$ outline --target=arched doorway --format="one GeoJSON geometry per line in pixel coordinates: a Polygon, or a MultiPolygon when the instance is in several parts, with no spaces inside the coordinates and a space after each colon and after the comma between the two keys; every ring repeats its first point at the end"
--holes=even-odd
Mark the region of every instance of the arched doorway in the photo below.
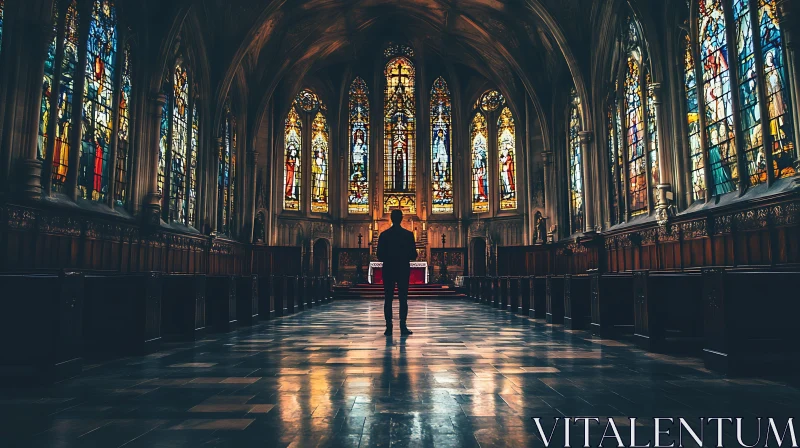
{"type": "Polygon", "coordinates": [[[486,263],[487,257],[487,247],[486,240],[482,238],[473,238],[470,245],[470,256],[471,274],[474,276],[483,276],[487,275],[487,267],[486,263]]]}
{"type": "Polygon", "coordinates": [[[314,276],[326,276],[330,275],[329,269],[330,249],[330,245],[327,239],[321,238],[314,242],[313,247],[313,265],[312,272],[314,276]]]}

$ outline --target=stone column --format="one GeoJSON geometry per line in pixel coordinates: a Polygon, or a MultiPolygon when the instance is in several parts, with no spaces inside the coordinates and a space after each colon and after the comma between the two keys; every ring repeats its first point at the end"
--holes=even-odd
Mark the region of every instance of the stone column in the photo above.
{"type": "Polygon", "coordinates": [[[655,215],[657,220],[660,225],[666,225],[668,220],[671,206],[673,199],[673,193],[671,189],[672,175],[672,160],[669,152],[664,144],[664,132],[665,127],[660,125],[663,123],[662,114],[663,109],[662,104],[662,84],[654,82],[650,84],[653,94],[656,119],[656,124],[658,131],[658,153],[659,175],[659,182],[655,187],[654,197],[655,207],[655,215]]]}
{"type": "Polygon", "coordinates": [[[596,188],[589,188],[588,180],[595,178],[592,168],[591,144],[593,137],[593,132],[584,130],[578,133],[581,148],[583,179],[584,223],[584,233],[594,232],[596,228],[595,223],[595,203],[596,195],[599,193],[596,188]]]}
{"type": "Polygon", "coordinates": [[[152,99],[150,115],[151,119],[152,137],[150,144],[150,172],[148,193],[146,197],[142,212],[144,223],[148,225],[156,226],[160,225],[161,215],[161,201],[164,193],[158,190],[158,185],[160,142],[160,129],[163,111],[168,98],[163,94],[158,94],[152,99]]]}

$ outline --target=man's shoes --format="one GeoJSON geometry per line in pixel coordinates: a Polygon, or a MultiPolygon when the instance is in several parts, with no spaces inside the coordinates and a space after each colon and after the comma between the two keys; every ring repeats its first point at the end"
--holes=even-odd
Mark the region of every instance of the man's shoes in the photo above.
{"type": "Polygon", "coordinates": [[[385,336],[389,336],[392,335],[393,329],[392,325],[391,324],[387,324],[386,329],[384,333],[385,336]]]}
{"type": "Polygon", "coordinates": [[[401,335],[412,335],[413,333],[405,324],[401,325],[401,335]]]}

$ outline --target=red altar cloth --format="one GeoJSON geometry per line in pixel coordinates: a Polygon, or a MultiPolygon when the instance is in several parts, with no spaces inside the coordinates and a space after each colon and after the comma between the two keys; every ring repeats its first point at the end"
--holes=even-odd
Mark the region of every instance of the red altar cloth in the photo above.
{"type": "MultiPolygon", "coordinates": [[[[426,267],[412,267],[410,273],[409,283],[412,285],[416,285],[425,284],[426,278],[426,267]]],[[[373,284],[383,284],[382,271],[382,267],[373,267],[373,284]]]]}

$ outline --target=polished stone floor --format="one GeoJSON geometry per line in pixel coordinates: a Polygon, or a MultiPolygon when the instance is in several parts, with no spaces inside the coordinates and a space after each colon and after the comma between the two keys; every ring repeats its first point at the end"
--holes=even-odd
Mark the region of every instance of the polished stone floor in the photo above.
{"type": "MultiPolygon", "coordinates": [[[[704,370],[699,359],[649,354],[622,342],[593,338],[585,332],[573,332],[462,300],[411,300],[410,321],[414,336],[384,338],[381,301],[340,301],[232,334],[211,336],[196,344],[167,344],[161,352],[146,357],[126,358],[88,366],[80,377],[47,387],[0,389],[0,447],[187,447],[440,446],[444,447],[541,446],[532,417],[542,417],[548,436],[555,416],[638,417],[644,439],[652,438],[652,417],[797,416],[799,390],[780,381],[748,378],[728,379],[704,370]]],[[[583,427],[573,427],[573,446],[582,446],[583,427]]],[[[627,442],[629,428],[620,429],[627,442]]]]}

